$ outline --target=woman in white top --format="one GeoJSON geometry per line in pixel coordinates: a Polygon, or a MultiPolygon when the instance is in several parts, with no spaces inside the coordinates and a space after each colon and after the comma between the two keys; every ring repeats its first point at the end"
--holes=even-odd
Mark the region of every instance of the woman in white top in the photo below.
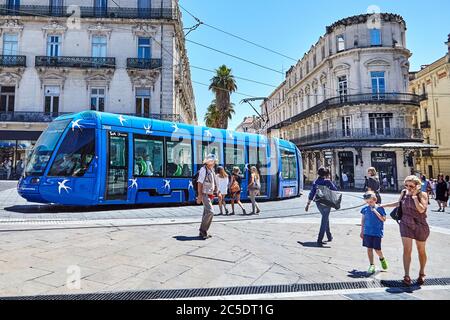
{"type": "Polygon", "coordinates": [[[226,207],[226,202],[225,198],[228,192],[229,182],[229,177],[223,167],[218,167],[218,173],[216,176],[216,182],[218,189],[218,194],[220,215],[223,215],[222,205],[225,210],[225,214],[228,215],[228,211],[226,207]]]}

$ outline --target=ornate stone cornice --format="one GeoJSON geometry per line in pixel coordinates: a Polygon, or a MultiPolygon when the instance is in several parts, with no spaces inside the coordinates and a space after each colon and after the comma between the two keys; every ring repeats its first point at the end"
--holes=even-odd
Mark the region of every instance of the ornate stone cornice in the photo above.
{"type": "Polygon", "coordinates": [[[86,87],[89,88],[89,86],[106,86],[109,91],[110,84],[114,75],[114,70],[110,69],[87,69],[84,73],[85,75],[86,87]]]}
{"type": "Polygon", "coordinates": [[[128,74],[133,85],[133,88],[143,87],[152,88],[152,90],[154,90],[154,86],[157,80],[160,75],[160,71],[158,70],[128,70],[128,74]]]}
{"type": "Polygon", "coordinates": [[[109,39],[110,37],[112,32],[112,28],[105,26],[103,23],[99,22],[95,25],[92,25],[88,27],[88,31],[91,36],[93,35],[108,36],[109,39]]]}
{"type": "Polygon", "coordinates": [[[0,69],[0,85],[3,86],[19,86],[21,80],[23,75],[24,69],[25,68],[23,68],[16,70],[19,72],[11,72],[0,69]]]}
{"type": "Polygon", "coordinates": [[[326,27],[326,33],[329,34],[336,30],[336,29],[358,24],[363,24],[368,22],[370,18],[372,18],[375,16],[384,22],[393,22],[402,24],[406,27],[406,23],[402,16],[396,14],[386,13],[378,13],[380,14],[374,13],[376,14],[367,14],[357,15],[350,17],[345,18],[338,21],[329,26],[326,27]]]}
{"type": "Polygon", "coordinates": [[[158,30],[157,27],[149,24],[140,23],[132,27],[132,32],[135,38],[136,37],[155,37],[157,33],[158,30]]]}
{"type": "Polygon", "coordinates": [[[6,33],[4,32],[11,33],[17,33],[21,34],[23,30],[24,26],[16,19],[7,19],[0,27],[0,33],[6,33]]]}
{"type": "Polygon", "coordinates": [[[37,68],[36,68],[41,84],[41,89],[46,85],[60,85],[64,90],[64,85],[68,75],[69,71],[68,69],[62,68],[56,68],[58,69],[51,68],[39,67],[37,68]]]}
{"type": "Polygon", "coordinates": [[[67,26],[59,24],[57,21],[52,21],[47,25],[45,25],[42,29],[45,37],[49,34],[57,34],[64,35],[68,28],[67,27],[67,26]]]}

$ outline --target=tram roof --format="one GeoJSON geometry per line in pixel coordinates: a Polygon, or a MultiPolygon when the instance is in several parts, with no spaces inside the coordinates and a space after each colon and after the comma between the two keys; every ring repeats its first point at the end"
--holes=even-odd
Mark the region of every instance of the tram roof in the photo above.
{"type": "MultiPolygon", "coordinates": [[[[245,141],[247,137],[251,141],[262,143],[267,142],[266,136],[249,133],[244,133],[221,129],[186,124],[147,118],[125,115],[102,112],[94,111],[85,111],[77,113],[60,116],[55,120],[64,120],[66,119],[88,121],[96,122],[98,127],[108,126],[115,127],[120,127],[140,129],[144,135],[149,131],[172,132],[180,137],[193,135],[201,137],[217,137],[224,140],[229,139],[235,139],[239,141],[245,141]]],[[[295,145],[288,141],[279,139],[280,146],[286,148],[295,149],[295,145]]]]}

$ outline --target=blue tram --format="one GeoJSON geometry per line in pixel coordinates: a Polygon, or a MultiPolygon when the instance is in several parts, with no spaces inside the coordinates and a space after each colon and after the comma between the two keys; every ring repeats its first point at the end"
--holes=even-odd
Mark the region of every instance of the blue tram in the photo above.
{"type": "Polygon", "coordinates": [[[263,136],[137,117],[91,111],[85,111],[80,113],[61,116],[54,120],[40,137],[28,159],[24,174],[18,184],[18,193],[30,202],[86,206],[120,204],[187,203],[196,201],[192,178],[202,165],[202,159],[208,154],[217,154],[220,163],[229,173],[235,165],[240,168],[243,175],[242,192],[242,199],[246,200],[250,166],[257,166],[261,176],[261,199],[284,199],[298,196],[303,188],[302,161],[300,152],[295,145],[287,141],[276,139],[268,139],[263,136]]]}

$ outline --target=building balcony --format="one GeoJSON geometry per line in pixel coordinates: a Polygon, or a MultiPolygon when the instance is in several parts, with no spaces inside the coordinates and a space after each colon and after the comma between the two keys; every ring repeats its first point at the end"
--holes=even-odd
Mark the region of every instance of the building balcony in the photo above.
{"type": "Polygon", "coordinates": [[[410,105],[420,107],[420,98],[418,95],[406,93],[389,93],[379,94],[368,93],[364,94],[346,95],[330,98],[298,114],[293,117],[275,125],[269,128],[268,132],[274,129],[279,129],[283,127],[307,118],[327,110],[354,105],[367,104],[378,105],[395,104],[410,105]]]}
{"type": "Polygon", "coordinates": [[[355,128],[347,130],[332,130],[309,135],[290,140],[297,145],[308,145],[328,142],[345,141],[356,141],[360,140],[369,141],[377,140],[400,141],[423,141],[423,136],[421,130],[417,129],[401,128],[396,128],[384,129],[383,132],[369,129],[370,128],[355,128]]]}
{"type": "Polygon", "coordinates": [[[0,15],[7,16],[38,16],[64,17],[66,18],[74,16],[74,14],[79,14],[81,18],[103,18],[138,19],[163,19],[174,20],[177,18],[176,11],[172,8],[149,8],[151,9],[116,7],[102,8],[79,6],[74,5],[68,6],[29,5],[13,6],[2,4],[4,5],[0,5],[0,15]]]}
{"type": "Polygon", "coordinates": [[[429,100],[428,99],[428,94],[426,93],[424,93],[419,96],[420,102],[425,101],[429,100]]]}
{"type": "Polygon", "coordinates": [[[422,157],[433,157],[433,150],[431,149],[425,149],[421,151],[422,157]]]}
{"type": "Polygon", "coordinates": [[[37,56],[35,60],[35,67],[49,67],[60,68],[58,67],[69,68],[93,69],[106,68],[113,69],[116,67],[116,63],[115,58],[107,57],[67,57],[41,56],[37,56]]]}
{"type": "Polygon", "coordinates": [[[145,70],[156,69],[161,68],[162,64],[162,60],[160,59],[153,59],[133,58],[128,58],[127,61],[127,68],[130,69],[140,69],[145,70]]]}
{"type": "Polygon", "coordinates": [[[429,129],[431,128],[431,124],[430,120],[428,120],[420,122],[420,128],[423,129],[429,129]]]}
{"type": "MultiPolygon", "coordinates": [[[[72,112],[39,112],[16,111],[12,112],[0,112],[0,122],[26,122],[30,123],[49,122],[60,116],[69,114],[72,112]]],[[[180,122],[183,120],[179,114],[159,114],[145,113],[141,114],[131,113],[121,113],[122,115],[135,116],[145,118],[174,122],[180,122]]]]}
{"type": "Polygon", "coordinates": [[[10,55],[0,55],[0,67],[26,67],[26,56],[10,55]]]}

